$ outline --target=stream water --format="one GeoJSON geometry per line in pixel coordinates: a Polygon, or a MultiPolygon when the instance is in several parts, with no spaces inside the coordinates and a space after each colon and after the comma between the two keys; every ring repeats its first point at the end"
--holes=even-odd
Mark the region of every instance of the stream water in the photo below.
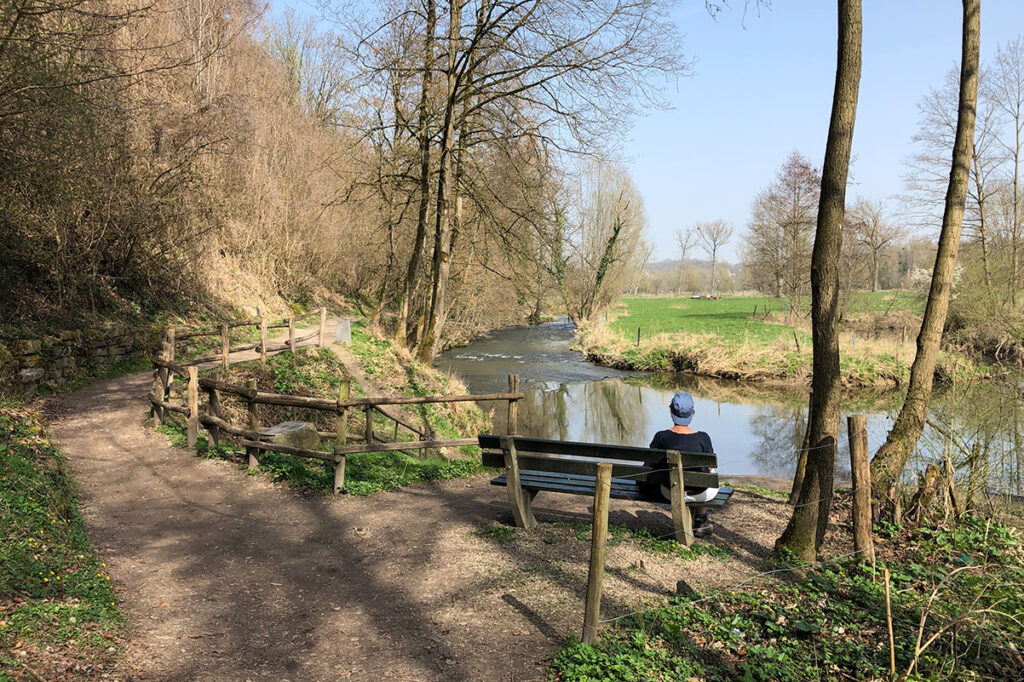
{"type": "MultiPolygon", "coordinates": [[[[500,391],[507,387],[507,374],[516,373],[526,397],[520,404],[518,429],[521,435],[588,442],[646,446],[656,431],[670,427],[668,404],[674,392],[684,390],[694,395],[696,410],[692,427],[710,433],[723,474],[791,478],[795,470],[795,451],[800,447],[806,422],[808,391],[798,388],[775,388],[740,382],[714,380],[679,374],[641,374],[610,369],[587,362],[579,353],[569,350],[573,334],[572,324],[562,320],[531,327],[517,327],[498,330],[472,343],[440,354],[435,365],[460,376],[473,393],[500,391]]],[[[975,441],[987,456],[986,474],[995,488],[1019,493],[1021,485],[1022,438],[1021,427],[1024,417],[1019,384],[997,383],[939,395],[933,403],[930,416],[935,424],[955,427],[955,440],[928,427],[919,448],[918,464],[950,452],[954,459],[965,457],[975,441]]],[[[879,393],[861,391],[844,396],[836,479],[850,479],[845,414],[866,413],[869,446],[871,453],[883,443],[901,396],[897,392],[879,393]]],[[[504,410],[494,410],[494,432],[504,432],[504,410]]]]}

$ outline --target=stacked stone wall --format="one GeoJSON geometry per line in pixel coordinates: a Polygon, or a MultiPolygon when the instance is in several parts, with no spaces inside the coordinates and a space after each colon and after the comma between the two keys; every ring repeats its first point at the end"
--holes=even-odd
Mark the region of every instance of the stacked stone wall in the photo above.
{"type": "Polygon", "coordinates": [[[6,340],[0,340],[0,386],[19,391],[33,391],[41,387],[57,388],[76,378],[100,374],[113,367],[148,355],[154,349],[158,331],[148,329],[144,331],[119,331],[99,330],[66,331],[37,338],[6,340]]]}

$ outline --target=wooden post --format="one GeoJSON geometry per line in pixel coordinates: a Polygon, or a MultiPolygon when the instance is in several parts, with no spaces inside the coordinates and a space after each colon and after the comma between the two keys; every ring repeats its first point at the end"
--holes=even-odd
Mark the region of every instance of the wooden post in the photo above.
{"type": "Polygon", "coordinates": [[[323,348],[327,346],[326,339],[326,331],[327,311],[326,307],[322,307],[320,311],[319,341],[319,347],[323,348]]]}
{"type": "MultiPolygon", "coordinates": [[[[151,391],[153,398],[161,402],[166,402],[168,390],[170,370],[157,366],[154,372],[154,379],[151,391]]],[[[175,338],[174,328],[170,327],[163,331],[158,357],[164,360],[173,361],[175,338]]],[[[164,407],[155,405],[152,408],[152,412],[160,424],[164,424],[164,407]]]]}
{"type": "Polygon", "coordinates": [[[871,485],[866,426],[866,417],[863,413],[848,416],[847,421],[853,492],[853,507],[854,549],[861,561],[874,561],[874,554],[871,521],[871,510],[870,489],[871,485]]]}
{"type": "Polygon", "coordinates": [[[639,346],[641,341],[641,328],[642,327],[638,326],[637,331],[637,340],[636,345],[639,346]]]}
{"type": "MultiPolygon", "coordinates": [[[[256,432],[253,439],[258,438],[259,424],[258,411],[257,413],[258,405],[253,401],[248,401],[248,430],[256,432]]],[[[248,458],[248,466],[256,469],[259,465],[259,452],[258,448],[246,447],[248,458]]],[[[250,378],[246,385],[255,392],[257,388],[257,382],[255,378],[250,378]]]]}
{"type": "MultiPolygon", "coordinates": [[[[506,429],[507,435],[513,436],[517,435],[518,407],[518,401],[515,399],[509,399],[507,406],[507,425],[506,429]]],[[[519,374],[508,374],[508,387],[509,393],[518,393],[519,389],[519,374]]]]}
{"type": "MultiPolygon", "coordinates": [[[[345,445],[347,441],[347,437],[348,425],[347,421],[348,407],[340,407],[336,424],[336,445],[345,445]]],[[[346,457],[341,454],[335,464],[333,491],[334,495],[341,493],[344,485],[346,457]]],[[[350,381],[346,379],[342,381],[339,390],[339,402],[346,400],[350,397],[351,389],[350,381]]]]}
{"type": "Polygon", "coordinates": [[[229,329],[228,324],[222,324],[220,327],[221,342],[222,348],[221,354],[222,356],[221,360],[223,371],[228,372],[230,362],[229,358],[230,352],[229,329]]]}
{"type": "Polygon", "coordinates": [[[365,408],[365,416],[364,437],[366,444],[373,444],[374,440],[373,431],[373,405],[369,405],[365,408]]]}
{"type": "Polygon", "coordinates": [[[510,436],[501,436],[500,442],[504,457],[506,472],[506,490],[515,521],[517,526],[528,529],[536,527],[537,523],[532,511],[532,502],[537,492],[524,491],[521,486],[519,468],[514,438],[510,436]]]}
{"type": "Polygon", "coordinates": [[[268,337],[267,320],[264,318],[260,318],[260,347],[261,363],[266,365],[267,359],[267,349],[268,337]]]}
{"type": "Polygon", "coordinates": [[[670,468],[670,480],[671,484],[670,495],[675,536],[675,540],[688,548],[693,542],[693,532],[691,515],[685,501],[684,473],[682,468],[680,452],[668,451],[667,458],[670,468]]]}
{"type": "Polygon", "coordinates": [[[288,322],[289,346],[290,352],[294,354],[296,349],[295,342],[295,334],[294,317],[289,317],[288,322]]]}
{"type": "Polygon", "coordinates": [[[593,511],[592,542],[585,607],[585,612],[582,641],[587,644],[594,644],[597,640],[600,618],[600,610],[608,529],[608,518],[610,493],[611,463],[602,462],[597,465],[593,511]]]}
{"type": "Polygon", "coordinates": [[[194,448],[197,442],[199,422],[198,403],[198,368],[194,366],[188,366],[187,405],[188,409],[187,424],[187,443],[189,448],[194,448]]]}
{"type": "MultiPolygon", "coordinates": [[[[221,417],[221,413],[219,399],[216,389],[212,387],[205,389],[208,397],[208,401],[209,411],[212,416],[219,418],[221,417]]],[[[209,425],[207,430],[210,435],[212,448],[216,450],[219,445],[220,435],[220,427],[213,425],[209,425]]]]}

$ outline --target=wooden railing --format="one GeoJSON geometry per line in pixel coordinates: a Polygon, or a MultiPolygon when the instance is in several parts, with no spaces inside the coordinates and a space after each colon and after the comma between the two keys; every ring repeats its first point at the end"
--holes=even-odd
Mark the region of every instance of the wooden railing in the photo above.
{"type": "Polygon", "coordinates": [[[323,307],[318,310],[295,317],[290,317],[275,323],[269,323],[266,318],[240,321],[222,324],[215,330],[192,330],[185,328],[166,328],[163,334],[159,356],[162,360],[175,361],[177,347],[181,342],[202,337],[219,337],[221,341],[220,353],[190,360],[181,364],[185,365],[198,364],[219,360],[226,371],[230,365],[230,353],[259,349],[261,362],[266,362],[267,356],[287,350],[294,353],[297,344],[316,338],[319,347],[325,347],[327,343],[326,329],[327,309],[323,307]],[[260,331],[260,341],[236,346],[230,348],[230,330],[254,326],[260,331]],[[319,329],[304,336],[296,337],[295,323],[319,315],[319,329]],[[288,340],[279,345],[269,346],[268,333],[270,329],[288,329],[288,340]]]}
{"type": "MultiPolygon", "coordinates": [[[[337,399],[272,393],[258,390],[253,378],[247,386],[233,384],[210,377],[199,377],[198,364],[221,359],[224,367],[229,365],[229,352],[252,349],[252,344],[222,351],[223,355],[197,359],[185,364],[163,357],[153,358],[154,382],[149,396],[155,418],[163,424],[166,411],[182,414],[186,418],[188,446],[195,447],[200,425],[208,431],[213,446],[217,447],[225,434],[235,439],[238,445],[245,448],[250,467],[258,466],[261,451],[270,451],[300,457],[335,462],[333,493],[340,493],[344,484],[346,455],[357,453],[399,451],[409,454],[416,451],[477,444],[477,438],[437,440],[427,427],[420,429],[382,408],[388,406],[490,401],[506,401],[509,435],[516,435],[519,400],[524,397],[518,387],[518,375],[510,375],[508,392],[477,395],[351,397],[351,386],[348,380],[342,382],[337,399]],[[303,408],[335,415],[335,431],[317,431],[321,438],[333,440],[334,446],[328,451],[299,448],[260,440],[261,425],[257,405],[303,408]],[[224,418],[221,400],[222,395],[232,395],[246,404],[246,425],[233,424],[224,418]],[[374,431],[374,412],[394,422],[394,434],[389,441],[374,431]],[[172,403],[170,387],[175,375],[187,381],[183,404],[172,403]],[[366,419],[361,434],[349,434],[349,415],[352,410],[363,410],[366,419]],[[414,434],[418,440],[397,441],[400,426],[414,434]],[[200,392],[206,395],[206,404],[200,405],[200,392]]],[[[301,340],[294,337],[294,321],[289,319],[289,344],[276,351],[292,348],[301,340]]],[[[265,330],[277,326],[263,324],[260,347],[268,352],[265,330]]],[[[181,336],[171,335],[169,345],[172,355],[174,339],[195,336],[198,332],[187,332],[181,336]]],[[[322,345],[325,316],[322,312],[320,330],[322,345]]]]}

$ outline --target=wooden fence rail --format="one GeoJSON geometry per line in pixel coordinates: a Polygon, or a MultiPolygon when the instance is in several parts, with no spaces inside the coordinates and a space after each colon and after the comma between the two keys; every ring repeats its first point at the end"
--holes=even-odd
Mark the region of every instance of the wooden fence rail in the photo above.
{"type": "MultiPolygon", "coordinates": [[[[350,454],[393,451],[409,454],[418,451],[477,444],[477,438],[437,440],[428,425],[422,430],[385,411],[382,406],[491,401],[507,401],[509,435],[517,434],[518,401],[524,397],[518,386],[518,375],[509,375],[509,391],[477,395],[424,396],[387,396],[352,398],[349,381],[343,381],[337,399],[281,394],[257,390],[254,379],[246,386],[230,383],[216,378],[199,376],[197,364],[219,360],[226,369],[230,364],[230,353],[260,347],[262,358],[274,349],[266,347],[266,330],[274,326],[257,320],[263,338],[262,342],[229,349],[226,340],[226,325],[221,326],[222,353],[206,359],[180,363],[174,361],[174,344],[183,337],[170,328],[165,333],[159,357],[152,358],[154,369],[153,387],[149,396],[154,416],[163,424],[166,410],[186,416],[187,440],[190,447],[196,444],[200,425],[206,429],[214,446],[219,444],[223,436],[232,436],[240,447],[244,447],[251,467],[258,466],[261,452],[268,451],[299,457],[333,462],[335,466],[333,492],[340,493],[344,485],[346,456],[350,454]],[[319,437],[333,442],[333,448],[325,451],[300,448],[261,440],[257,405],[305,408],[335,414],[335,431],[318,431],[319,437]],[[234,424],[224,418],[221,400],[222,395],[236,396],[247,405],[247,422],[245,426],[234,424]],[[394,422],[394,434],[390,440],[375,432],[373,422],[375,412],[394,422]],[[186,380],[185,402],[180,405],[171,402],[170,387],[175,376],[186,380]],[[365,422],[362,434],[349,434],[349,414],[352,409],[363,410],[365,422]],[[416,435],[417,440],[397,441],[399,426],[416,435]],[[205,404],[200,405],[199,394],[206,395],[205,404]]],[[[294,334],[294,320],[289,320],[289,342],[277,350],[293,348],[296,343],[319,336],[323,346],[327,311],[321,310],[319,331],[297,339],[294,334]]]]}

